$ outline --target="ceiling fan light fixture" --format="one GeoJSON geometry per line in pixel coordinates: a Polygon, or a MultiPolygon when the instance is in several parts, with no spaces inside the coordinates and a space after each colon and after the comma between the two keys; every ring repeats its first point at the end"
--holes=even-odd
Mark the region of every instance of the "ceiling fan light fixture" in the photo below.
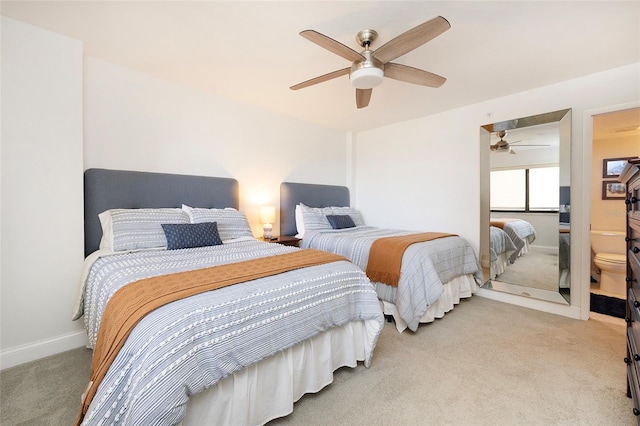
{"type": "Polygon", "coordinates": [[[305,30],[300,32],[301,36],[331,52],[352,62],[351,67],[337,70],[305,81],[290,87],[291,91],[307,87],[349,74],[351,83],[356,89],[356,107],[361,108],[367,107],[372,93],[372,89],[381,84],[387,71],[387,77],[400,81],[431,87],[439,87],[445,82],[446,78],[423,70],[392,62],[395,59],[413,50],[448,30],[451,26],[449,22],[441,16],[437,16],[391,39],[374,52],[370,47],[377,37],[377,31],[370,29],[364,29],[356,35],[357,42],[364,50],[360,53],[341,43],[329,37],[314,30],[305,30]]]}
{"type": "Polygon", "coordinates": [[[362,89],[370,89],[375,87],[382,83],[384,75],[383,69],[372,67],[368,67],[366,68],[360,68],[352,71],[350,75],[350,79],[352,84],[355,88],[362,89]]]}
{"type": "Polygon", "coordinates": [[[495,148],[497,149],[493,150],[495,153],[502,153],[515,154],[515,150],[514,152],[511,147],[502,147],[498,148],[495,148]]]}

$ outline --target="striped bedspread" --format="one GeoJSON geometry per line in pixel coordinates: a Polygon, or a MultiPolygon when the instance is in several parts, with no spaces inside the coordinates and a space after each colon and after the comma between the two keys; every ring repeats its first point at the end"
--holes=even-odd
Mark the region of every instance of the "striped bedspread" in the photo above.
{"type": "MultiPolygon", "coordinates": [[[[333,327],[360,320],[374,322],[378,335],[383,325],[383,318],[374,289],[362,271],[344,260],[262,278],[185,298],[156,309],[138,323],[108,370],[84,418],[83,424],[176,424],[183,418],[189,397],[211,386],[230,374],[333,327]]],[[[285,253],[297,249],[250,239],[220,246],[168,251],[162,250],[118,254],[98,258],[89,271],[85,285],[83,304],[86,327],[91,347],[95,345],[102,316],[109,298],[121,287],[143,278],[285,253]]],[[[365,365],[369,367],[377,335],[368,349],[365,365]]]]}
{"type": "MultiPolygon", "coordinates": [[[[402,319],[406,322],[409,329],[415,331],[428,307],[440,297],[444,291],[443,284],[457,277],[473,273],[478,284],[482,282],[482,273],[477,256],[466,239],[454,236],[413,244],[408,247],[403,256],[400,279],[397,288],[376,282],[376,291],[380,299],[395,304],[402,319]]],[[[318,249],[332,252],[347,257],[364,271],[367,266],[370,247],[377,238],[413,234],[409,231],[384,229],[368,226],[335,230],[321,230],[315,231],[307,230],[300,247],[318,249]]]]}
{"type": "Polygon", "coordinates": [[[490,259],[492,262],[497,260],[499,254],[505,254],[509,256],[517,250],[512,240],[506,233],[506,232],[499,228],[491,225],[490,230],[490,259]]]}
{"type": "Polygon", "coordinates": [[[429,232],[427,233],[418,233],[377,239],[372,243],[369,254],[366,271],[367,276],[373,281],[378,281],[394,287],[398,285],[401,270],[402,260],[404,253],[409,246],[417,243],[430,241],[439,238],[449,237],[457,235],[446,233],[429,232]]]}
{"type": "Polygon", "coordinates": [[[536,237],[536,232],[534,227],[527,221],[519,219],[495,219],[491,218],[491,226],[496,226],[502,228],[512,240],[517,250],[510,256],[510,262],[513,263],[528,243],[532,243],[536,237]]]}

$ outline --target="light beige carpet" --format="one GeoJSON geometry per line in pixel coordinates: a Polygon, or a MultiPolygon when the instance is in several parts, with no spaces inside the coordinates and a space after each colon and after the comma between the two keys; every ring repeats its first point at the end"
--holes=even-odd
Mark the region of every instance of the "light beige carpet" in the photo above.
{"type": "Polygon", "coordinates": [[[535,246],[531,246],[529,252],[517,258],[513,264],[508,265],[505,271],[496,278],[497,281],[503,282],[557,292],[559,289],[559,281],[558,258],[557,254],[550,254],[537,250],[535,246]]]}
{"type": "MultiPolygon", "coordinates": [[[[295,406],[293,414],[271,422],[271,426],[284,424],[303,425],[636,425],[636,420],[632,413],[632,401],[626,397],[625,336],[625,325],[591,320],[581,321],[535,311],[474,296],[464,301],[442,319],[421,326],[416,333],[406,332],[399,335],[391,322],[386,324],[375,351],[372,368],[344,368],[336,371],[334,383],[316,394],[305,395],[295,406]]],[[[0,372],[0,425],[68,425],[73,422],[89,369],[90,351],[81,348],[0,372]]]]}

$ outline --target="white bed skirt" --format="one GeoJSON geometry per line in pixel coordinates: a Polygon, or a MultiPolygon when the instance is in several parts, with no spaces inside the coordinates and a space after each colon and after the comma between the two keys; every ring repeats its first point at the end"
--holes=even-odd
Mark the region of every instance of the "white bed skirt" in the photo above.
{"type": "Polygon", "coordinates": [[[507,269],[509,258],[508,254],[502,253],[497,255],[497,259],[491,263],[490,270],[490,278],[493,280],[499,275],[503,273],[507,269]]]}
{"type": "Polygon", "coordinates": [[[524,241],[524,245],[522,249],[520,251],[518,255],[518,257],[528,253],[530,249],[530,240],[529,242],[530,237],[528,237],[523,240],[524,241]]]}
{"type": "Polygon", "coordinates": [[[317,392],[333,381],[333,372],[343,366],[356,367],[358,361],[363,361],[372,350],[376,338],[379,325],[374,320],[353,322],[327,331],[297,345],[239,371],[201,393],[191,397],[188,404],[187,414],[181,425],[262,425],[273,419],[292,413],[294,403],[306,393],[317,392]]]}
{"type": "MultiPolygon", "coordinates": [[[[432,304],[428,308],[426,312],[420,319],[420,323],[427,323],[432,322],[437,318],[442,318],[445,314],[453,309],[456,304],[459,304],[461,298],[466,298],[470,297],[477,292],[478,287],[472,274],[467,274],[455,278],[444,284],[444,290],[442,295],[432,304]]],[[[386,315],[392,315],[398,332],[402,332],[407,328],[407,324],[399,315],[395,304],[384,301],[381,301],[383,313],[386,315]]]]}

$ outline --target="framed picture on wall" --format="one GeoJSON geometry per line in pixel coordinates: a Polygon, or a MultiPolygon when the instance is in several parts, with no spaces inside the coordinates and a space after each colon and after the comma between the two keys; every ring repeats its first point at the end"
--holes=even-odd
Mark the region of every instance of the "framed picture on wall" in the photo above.
{"type": "Polygon", "coordinates": [[[622,157],[624,158],[619,158],[603,159],[603,178],[617,178],[620,174],[626,165],[629,159],[638,158],[636,157],[622,157]]]}
{"type": "Polygon", "coordinates": [[[626,196],[626,184],[614,181],[603,181],[602,192],[602,199],[605,200],[624,199],[626,196]]]}

